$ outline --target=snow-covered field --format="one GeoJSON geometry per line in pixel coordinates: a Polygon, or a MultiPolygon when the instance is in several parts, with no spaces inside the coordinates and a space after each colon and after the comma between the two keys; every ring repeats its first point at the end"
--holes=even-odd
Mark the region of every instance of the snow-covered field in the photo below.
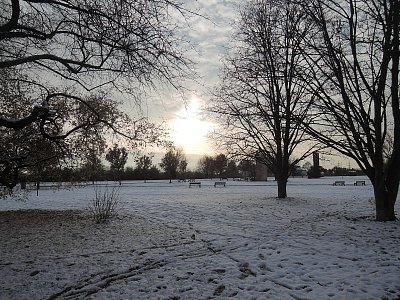
{"type": "MultiPolygon", "coordinates": [[[[106,224],[94,224],[88,209],[95,190],[91,186],[66,190],[41,190],[38,198],[33,191],[25,202],[8,199],[0,200],[0,299],[219,299],[223,298],[242,299],[400,299],[400,221],[380,223],[374,221],[374,208],[372,187],[368,180],[366,186],[353,186],[356,177],[338,178],[325,177],[320,179],[290,178],[288,189],[289,199],[277,200],[275,181],[261,182],[228,182],[226,187],[213,188],[214,180],[202,181],[202,187],[188,187],[188,183],[148,182],[128,182],[121,187],[117,218],[106,224]],[[331,186],[335,180],[345,180],[347,186],[331,186]]],[[[395,211],[400,215],[399,200],[395,211]]]]}

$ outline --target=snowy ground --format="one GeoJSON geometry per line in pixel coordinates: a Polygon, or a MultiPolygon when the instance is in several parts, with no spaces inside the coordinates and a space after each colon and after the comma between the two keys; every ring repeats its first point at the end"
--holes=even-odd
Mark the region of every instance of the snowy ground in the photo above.
{"type": "MultiPolygon", "coordinates": [[[[25,202],[7,199],[0,202],[0,299],[219,299],[223,298],[244,299],[400,299],[400,221],[380,223],[374,221],[374,212],[372,187],[368,181],[366,186],[353,186],[354,177],[290,180],[288,190],[289,198],[285,200],[276,199],[276,182],[227,182],[226,188],[213,186],[214,181],[202,181],[202,187],[189,188],[187,183],[148,182],[131,182],[121,187],[118,216],[107,224],[94,224],[87,208],[94,193],[93,187],[54,191],[41,189],[39,197],[33,192],[25,202]],[[346,180],[346,186],[331,186],[335,180],[346,180]]],[[[399,200],[396,209],[399,217],[399,200]]]]}

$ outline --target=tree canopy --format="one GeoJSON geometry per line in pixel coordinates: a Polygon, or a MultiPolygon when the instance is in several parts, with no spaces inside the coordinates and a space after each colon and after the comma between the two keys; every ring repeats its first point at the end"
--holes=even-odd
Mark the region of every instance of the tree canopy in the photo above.
{"type": "Polygon", "coordinates": [[[186,162],[186,158],[182,149],[180,148],[175,148],[173,147],[168,149],[168,150],[163,157],[161,161],[160,166],[168,175],[170,179],[170,182],[177,177],[178,166],[179,167],[181,163],[182,164],[184,165],[184,170],[186,170],[187,163],[186,162]]]}
{"type": "MultiPolygon", "coordinates": [[[[58,158],[68,152],[66,146],[72,149],[71,137],[95,135],[103,137],[111,131],[129,139],[134,146],[160,142],[160,126],[152,124],[145,118],[127,115],[119,109],[123,98],[139,103],[144,89],[163,83],[179,88],[180,79],[190,75],[190,61],[184,57],[184,47],[187,43],[177,35],[176,14],[186,18],[190,13],[178,2],[167,0],[138,0],[106,1],[84,0],[52,1],[10,0],[3,1],[0,16],[0,70],[12,75],[3,77],[7,82],[9,93],[2,97],[2,109],[0,115],[0,129],[10,134],[15,131],[29,130],[56,145],[59,149],[58,158]]],[[[26,165],[26,159],[30,156],[32,144],[24,144],[19,148],[3,148],[0,154],[0,178],[2,183],[12,188],[18,180],[18,174],[26,165]]],[[[84,144],[74,143],[82,148],[84,144]]]]}
{"type": "Polygon", "coordinates": [[[309,135],[303,130],[302,123],[310,121],[309,114],[313,98],[306,88],[306,80],[310,79],[312,74],[309,68],[305,68],[301,45],[302,37],[308,34],[308,23],[299,5],[291,1],[262,1],[257,0],[246,3],[240,12],[240,18],[231,51],[226,57],[222,73],[222,80],[215,93],[213,101],[208,108],[223,129],[213,134],[220,145],[228,153],[241,157],[256,158],[274,172],[278,181],[278,197],[287,197],[286,182],[297,163],[312,153],[316,144],[312,142],[309,135]]]}

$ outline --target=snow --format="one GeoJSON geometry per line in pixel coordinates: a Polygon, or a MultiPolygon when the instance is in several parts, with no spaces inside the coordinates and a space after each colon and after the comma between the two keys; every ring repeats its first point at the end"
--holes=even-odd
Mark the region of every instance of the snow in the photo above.
{"type": "MultiPolygon", "coordinates": [[[[226,187],[213,187],[215,180],[203,180],[201,187],[189,187],[188,183],[160,181],[122,183],[117,217],[105,224],[95,224],[88,209],[95,189],[91,186],[78,188],[55,190],[45,189],[28,194],[26,201],[0,200],[0,299],[221,299],[225,298],[242,299],[398,299],[400,295],[400,222],[374,222],[373,188],[367,178],[355,177],[333,178],[326,177],[320,179],[290,178],[288,188],[289,199],[276,199],[276,181],[256,182],[228,181],[226,187]],[[345,180],[346,186],[332,186],[334,180],[345,180]],[[353,186],[353,181],[366,180],[366,186],[353,186]]],[[[400,213],[398,200],[395,213],[400,213]]]]}

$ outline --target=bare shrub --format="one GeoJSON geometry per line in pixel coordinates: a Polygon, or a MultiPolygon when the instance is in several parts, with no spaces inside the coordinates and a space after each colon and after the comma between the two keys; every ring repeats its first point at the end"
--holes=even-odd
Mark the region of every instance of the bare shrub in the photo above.
{"type": "Polygon", "coordinates": [[[116,215],[116,209],[119,199],[119,188],[114,188],[110,189],[106,187],[104,190],[100,188],[95,188],[95,196],[89,208],[91,210],[94,219],[96,223],[104,223],[108,221],[108,220],[116,215]]]}
{"type": "Polygon", "coordinates": [[[26,202],[28,199],[29,191],[25,189],[21,189],[20,186],[17,186],[12,189],[8,188],[9,187],[1,186],[0,184],[0,200],[5,199],[13,199],[11,200],[26,202]]]}

